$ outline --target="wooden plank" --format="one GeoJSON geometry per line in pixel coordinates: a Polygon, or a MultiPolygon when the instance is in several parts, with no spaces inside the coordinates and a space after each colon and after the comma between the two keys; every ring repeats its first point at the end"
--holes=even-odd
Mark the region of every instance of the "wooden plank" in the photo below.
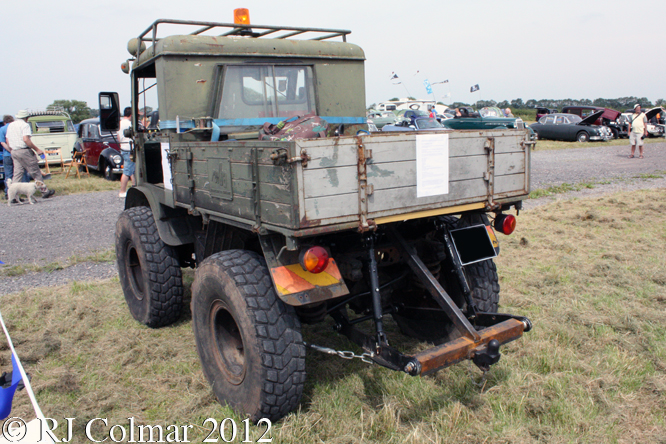
{"type": "MultiPolygon", "coordinates": [[[[234,201],[228,201],[215,198],[211,196],[209,192],[202,190],[195,191],[195,204],[197,208],[206,209],[218,213],[227,214],[245,219],[252,223],[255,219],[253,199],[234,195],[234,201]]],[[[261,219],[275,225],[296,229],[298,227],[294,223],[291,205],[287,205],[279,203],[261,201],[260,210],[261,219]]],[[[186,187],[176,186],[176,193],[179,202],[189,204],[189,191],[186,187]]]]}
{"type": "MultiPolygon", "coordinates": [[[[303,171],[304,191],[306,199],[319,197],[349,194],[358,192],[357,166],[335,167],[303,171]]],[[[368,166],[367,172],[368,182],[377,190],[410,186],[416,186],[416,161],[406,161],[405,162],[375,163],[368,166]]],[[[450,159],[449,174],[449,182],[483,178],[488,166],[487,156],[454,157],[450,159]]],[[[525,165],[525,153],[496,154],[495,176],[513,174],[524,171],[525,165]]]]}
{"type": "Polygon", "coordinates": [[[514,195],[527,194],[528,192],[525,173],[502,176],[495,177],[494,189],[495,195],[502,194],[514,195]]]}

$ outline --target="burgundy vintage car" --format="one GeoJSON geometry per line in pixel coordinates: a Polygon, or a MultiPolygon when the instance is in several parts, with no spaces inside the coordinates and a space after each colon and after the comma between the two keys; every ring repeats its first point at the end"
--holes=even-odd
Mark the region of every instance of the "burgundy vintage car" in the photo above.
{"type": "Polygon", "coordinates": [[[83,151],[89,168],[96,170],[102,173],[107,180],[114,180],[119,179],[123,166],[123,162],[116,134],[108,131],[100,131],[99,124],[99,118],[85,119],[79,124],[78,133],[78,137],[74,149],[78,151],[83,151]]]}

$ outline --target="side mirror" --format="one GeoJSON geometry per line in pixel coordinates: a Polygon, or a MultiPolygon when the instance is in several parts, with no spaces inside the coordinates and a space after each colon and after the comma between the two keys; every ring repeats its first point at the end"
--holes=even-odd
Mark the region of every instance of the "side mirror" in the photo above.
{"type": "Polygon", "coordinates": [[[100,92],[99,95],[100,128],[104,131],[117,131],[119,128],[120,115],[119,98],[118,93],[112,92],[100,92]]]}

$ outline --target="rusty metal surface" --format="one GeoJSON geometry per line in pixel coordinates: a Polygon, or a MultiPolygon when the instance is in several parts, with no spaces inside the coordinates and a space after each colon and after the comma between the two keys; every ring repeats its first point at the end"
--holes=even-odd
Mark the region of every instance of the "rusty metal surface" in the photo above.
{"type": "Polygon", "coordinates": [[[484,348],[490,340],[496,339],[501,345],[517,339],[521,337],[525,326],[523,322],[515,319],[510,319],[480,331],[479,332],[479,339],[475,340],[466,337],[462,337],[422,352],[413,355],[421,365],[421,375],[426,375],[459,362],[473,357],[475,350],[484,348]]]}

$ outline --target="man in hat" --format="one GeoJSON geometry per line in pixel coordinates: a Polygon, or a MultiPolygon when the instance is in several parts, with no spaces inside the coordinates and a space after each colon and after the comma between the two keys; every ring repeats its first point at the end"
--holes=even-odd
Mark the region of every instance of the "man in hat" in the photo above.
{"type": "MultiPolygon", "coordinates": [[[[35,154],[42,155],[45,153],[32,142],[30,125],[27,121],[29,114],[26,110],[19,110],[16,116],[16,120],[9,124],[6,135],[6,141],[11,151],[11,156],[14,163],[14,169],[13,180],[18,183],[26,170],[34,180],[43,182],[43,178],[35,154]]],[[[44,188],[39,190],[42,194],[43,198],[51,197],[56,191],[50,190],[44,186],[44,188]]]]}
{"type": "Polygon", "coordinates": [[[634,106],[634,112],[630,118],[628,130],[630,136],[631,150],[630,158],[634,158],[636,145],[639,146],[640,159],[644,159],[643,151],[644,143],[643,139],[648,136],[647,127],[647,119],[645,114],[641,112],[641,107],[639,103],[634,106]]]}

